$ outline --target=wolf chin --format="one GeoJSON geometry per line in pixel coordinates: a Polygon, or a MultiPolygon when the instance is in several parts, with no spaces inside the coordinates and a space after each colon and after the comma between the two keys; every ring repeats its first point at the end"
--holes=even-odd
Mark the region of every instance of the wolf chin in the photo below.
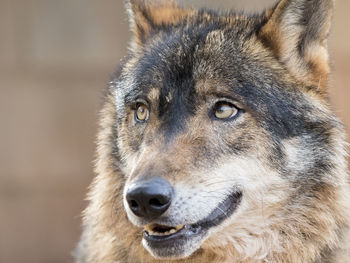
{"type": "Polygon", "coordinates": [[[168,262],[201,263],[245,263],[262,262],[299,263],[350,262],[349,214],[350,196],[344,128],[332,112],[327,93],[330,68],[327,47],[334,2],[330,0],[283,0],[261,14],[255,15],[179,7],[175,2],[163,0],[131,0],[126,3],[133,35],[128,55],[110,82],[100,116],[96,168],[97,175],[92,184],[88,196],[89,204],[83,214],[83,233],[75,254],[78,263],[164,263],[168,262]]]}

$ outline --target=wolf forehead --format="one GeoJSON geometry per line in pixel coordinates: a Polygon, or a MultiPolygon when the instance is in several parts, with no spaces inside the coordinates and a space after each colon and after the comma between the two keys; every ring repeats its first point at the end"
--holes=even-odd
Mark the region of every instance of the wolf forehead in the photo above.
{"type": "Polygon", "coordinates": [[[316,88],[307,86],[301,82],[294,79],[285,68],[275,58],[272,52],[259,41],[256,35],[264,19],[256,17],[253,19],[241,16],[224,20],[219,14],[210,13],[210,20],[205,18],[208,14],[197,14],[195,20],[185,20],[178,24],[165,27],[145,44],[141,52],[135,52],[131,54],[131,58],[123,65],[122,76],[117,90],[118,96],[117,106],[122,107],[133,103],[139,98],[146,98],[157,113],[158,118],[173,116],[175,122],[185,122],[186,118],[194,115],[198,107],[206,96],[229,97],[239,101],[243,108],[262,124],[268,130],[274,135],[282,139],[300,135],[310,131],[310,127],[320,126],[320,131],[329,129],[328,120],[318,119],[316,124],[312,119],[308,118],[306,113],[314,113],[314,108],[302,93],[309,89],[316,88]]]}

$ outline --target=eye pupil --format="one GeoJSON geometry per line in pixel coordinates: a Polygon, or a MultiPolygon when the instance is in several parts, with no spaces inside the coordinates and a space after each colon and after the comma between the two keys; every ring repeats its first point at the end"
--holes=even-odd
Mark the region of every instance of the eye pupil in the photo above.
{"type": "Polygon", "coordinates": [[[219,119],[228,119],[232,118],[237,115],[238,111],[238,109],[230,103],[226,102],[220,102],[216,104],[215,109],[215,117],[219,119]]]}

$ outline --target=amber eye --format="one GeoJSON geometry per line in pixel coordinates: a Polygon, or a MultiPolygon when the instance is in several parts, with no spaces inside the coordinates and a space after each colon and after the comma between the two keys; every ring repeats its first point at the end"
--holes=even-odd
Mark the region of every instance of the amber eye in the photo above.
{"type": "Polygon", "coordinates": [[[238,114],[238,110],[235,106],[228,102],[217,102],[214,108],[214,113],[216,118],[221,119],[230,119],[234,117],[238,114]]]}
{"type": "Polygon", "coordinates": [[[144,104],[139,104],[138,103],[137,108],[135,112],[135,117],[137,121],[144,122],[148,120],[149,116],[149,111],[148,107],[144,104]]]}

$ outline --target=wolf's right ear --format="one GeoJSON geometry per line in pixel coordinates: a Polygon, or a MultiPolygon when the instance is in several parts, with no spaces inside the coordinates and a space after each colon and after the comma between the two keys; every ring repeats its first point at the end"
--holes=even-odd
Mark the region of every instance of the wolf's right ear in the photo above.
{"type": "Polygon", "coordinates": [[[329,72],[329,67],[327,45],[327,38],[329,33],[334,3],[334,0],[280,0],[278,4],[272,9],[266,12],[266,17],[267,21],[260,30],[259,36],[264,44],[273,51],[276,56],[296,78],[311,86],[317,86],[320,91],[324,91],[327,84],[327,80],[329,72]]]}
{"type": "Polygon", "coordinates": [[[190,9],[179,8],[175,0],[126,0],[126,6],[129,16],[130,23],[130,27],[133,33],[134,38],[132,44],[132,49],[138,49],[143,46],[146,41],[152,34],[158,32],[163,28],[172,24],[176,24],[187,16],[191,11],[190,9]]]}

